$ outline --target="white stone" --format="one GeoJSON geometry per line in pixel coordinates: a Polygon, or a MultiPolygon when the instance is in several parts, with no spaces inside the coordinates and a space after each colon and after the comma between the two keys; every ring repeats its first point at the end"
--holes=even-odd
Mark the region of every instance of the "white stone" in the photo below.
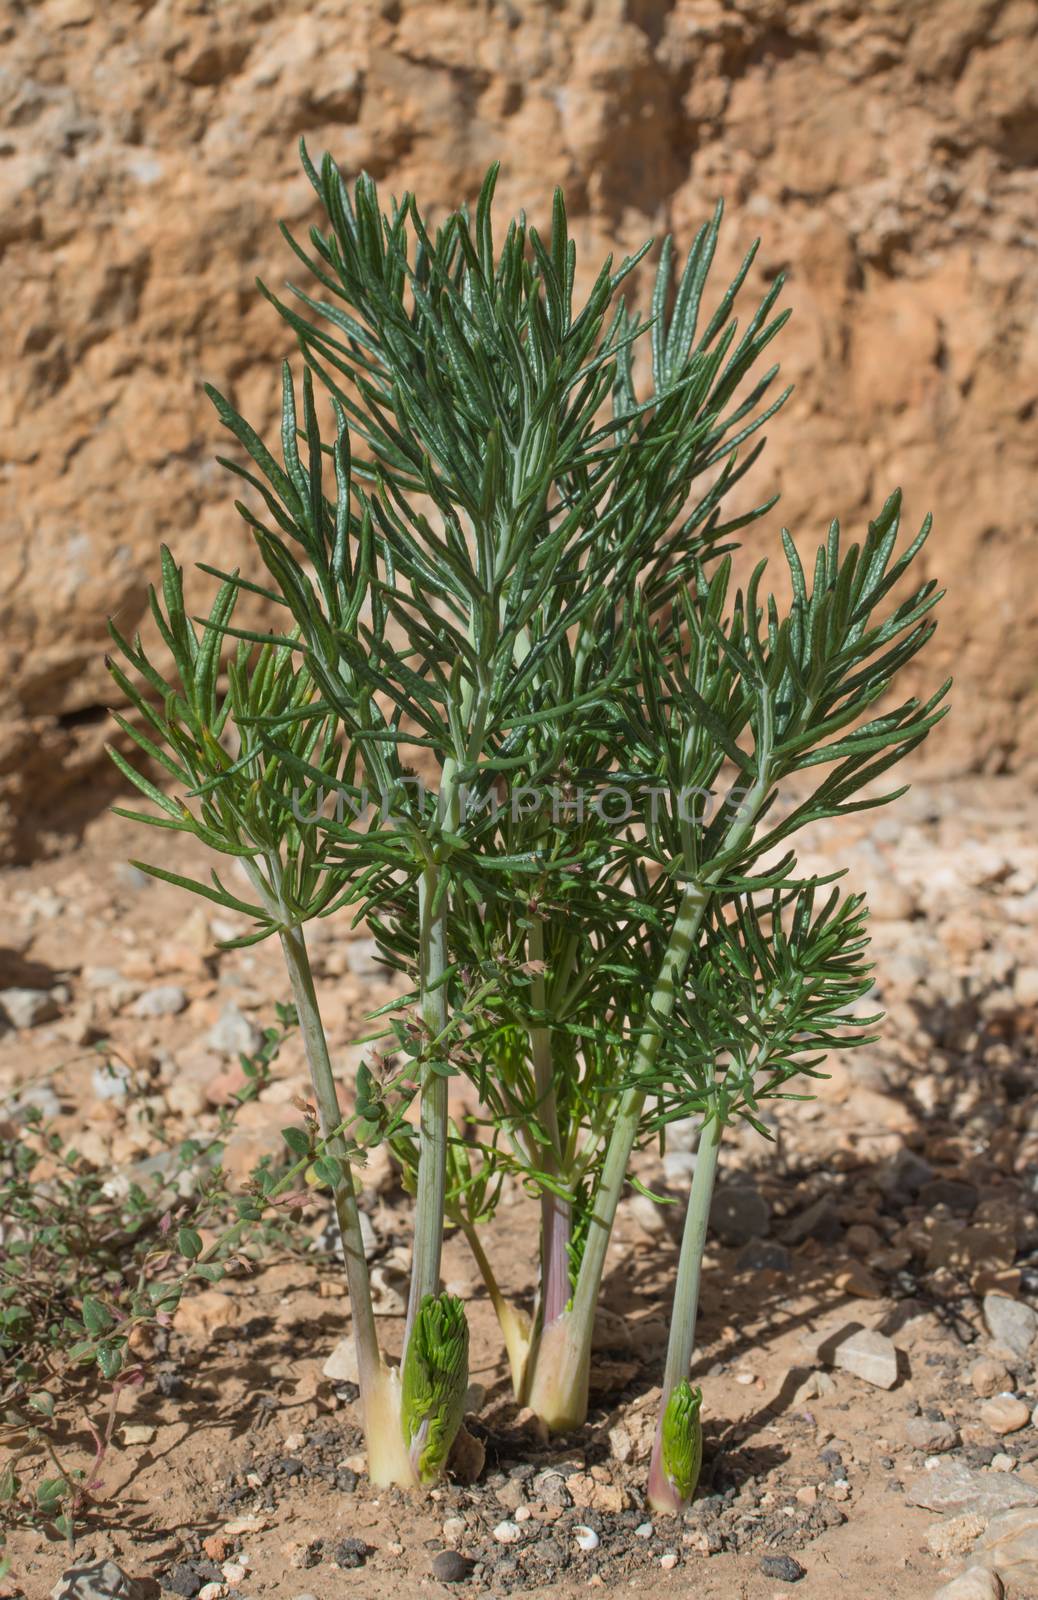
{"type": "Polygon", "coordinates": [[[176,985],[164,985],[145,990],[140,994],[130,1009],[133,1016],[143,1019],[154,1019],[177,1015],[188,1006],[188,998],[183,988],[176,985]]]}
{"type": "Polygon", "coordinates": [[[124,1445],[129,1446],[146,1446],[154,1441],[156,1434],[156,1428],[150,1425],[142,1424],[127,1424],[121,1430],[121,1438],[124,1445]]]}
{"type": "Polygon", "coordinates": [[[887,1336],[875,1330],[861,1329],[842,1341],[833,1354],[833,1365],[881,1389],[890,1389],[896,1384],[898,1376],[898,1361],[896,1348],[887,1336]]]}
{"type": "Polygon", "coordinates": [[[263,1042],[262,1032],[232,1001],[223,1006],[219,1019],[205,1037],[205,1045],[225,1056],[235,1058],[240,1054],[254,1055],[263,1042]]]}
{"type": "Polygon", "coordinates": [[[597,1548],[600,1542],[598,1534],[592,1529],[584,1525],[578,1525],[574,1530],[574,1537],[579,1548],[584,1551],[591,1551],[597,1548]]]}
{"type": "Polygon", "coordinates": [[[985,1321],[992,1336],[999,1344],[1004,1345],[1020,1356],[1027,1356],[1038,1329],[1038,1314],[1027,1304],[996,1293],[990,1293],[984,1296],[983,1307],[985,1321]]]}
{"type": "Polygon", "coordinates": [[[0,991],[0,1013],[4,1013],[12,1026],[17,1029],[29,1029],[59,1016],[59,1007],[49,991],[26,988],[11,988],[0,991]]]}
{"type": "Polygon", "coordinates": [[[95,1068],[91,1076],[91,1090],[95,1099],[102,1101],[125,1099],[128,1093],[131,1075],[129,1070],[122,1062],[112,1061],[104,1066],[95,1068]]]}
{"type": "Polygon", "coordinates": [[[351,1335],[338,1342],[322,1367],[323,1376],[334,1382],[359,1384],[359,1373],[355,1342],[351,1335]]]}
{"type": "Polygon", "coordinates": [[[1004,1589],[1000,1579],[996,1573],[984,1568],[977,1567],[968,1570],[935,1592],[932,1600],[1003,1600],[1004,1589]]]}
{"type": "Polygon", "coordinates": [[[521,1529],[514,1521],[506,1520],[497,1524],[493,1530],[493,1538],[498,1542],[504,1544],[510,1544],[518,1542],[521,1537],[521,1529]]]}

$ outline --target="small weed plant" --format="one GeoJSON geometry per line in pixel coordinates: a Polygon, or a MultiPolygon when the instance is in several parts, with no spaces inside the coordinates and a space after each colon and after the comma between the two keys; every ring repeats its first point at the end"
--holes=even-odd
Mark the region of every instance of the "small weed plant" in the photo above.
{"type": "MultiPolygon", "coordinates": [[[[303,1177],[313,1164],[310,1149],[286,1149],[280,1164],[265,1157],[239,1193],[230,1195],[220,1159],[239,1109],[269,1083],[271,1067],[295,1018],[290,1008],[282,1007],[255,1054],[240,1056],[245,1082],[207,1137],[166,1143],[156,1127],[158,1149],[137,1174],[113,1175],[92,1167],[32,1103],[18,1107],[0,1135],[0,1574],[5,1574],[4,1528],[42,1528],[74,1547],[77,1525],[103,1498],[102,1465],[113,1450],[121,1397],[155,1381],[172,1320],[185,1290],[246,1269],[258,1252],[310,1249],[313,1241],[295,1223],[313,1200],[303,1177]],[[67,1442],[75,1419],[93,1440],[94,1460],[87,1472],[67,1464],[67,1442]]],[[[124,1076],[130,1103],[150,1087],[124,1076]]]]}
{"type": "Polygon", "coordinates": [[[373,181],[346,182],[330,157],[316,169],[303,149],[304,167],[326,217],[304,245],[285,233],[305,277],[270,302],[299,339],[303,381],[283,369],[281,441],[272,448],[219,392],[209,393],[237,448],[225,465],[247,486],[239,507],[259,557],[243,573],[203,568],[220,586],[207,618],[191,617],[180,570],[167,550],[150,606],[168,666],[114,630],[113,674],[133,711],[119,721],[155,774],[113,757],[153,808],[124,814],[195,838],[239,864],[252,890],[232,891],[224,868],[193,882],[160,863],[146,869],[250,919],[240,942],[279,940],[308,1057],[320,1126],[313,1167],[334,1194],[356,1341],[370,1473],[375,1484],[426,1485],[440,1477],[463,1410],[468,1337],[464,1306],[440,1286],[444,1228],[465,1233],[498,1313],[517,1398],[562,1432],[586,1418],[592,1331],[609,1241],[635,1153],[680,1116],[703,1125],[678,1271],[649,1498],[662,1511],[687,1503],[699,1475],[701,1394],[689,1381],[707,1214],[724,1131],[743,1120],[767,1137],[766,1104],[820,1073],[826,1053],[868,1037],[858,1006],[869,985],[863,901],[797,870],[796,838],[814,823],[892,800],[878,783],[941,718],[946,685],[927,701],[888,692],[931,634],[938,587],[912,574],[930,527],[900,542],[900,495],[892,494],[857,544],[833,523],[810,561],[783,531],[781,600],[764,589],[764,559],[736,586],[735,540],[772,506],[728,509],[786,395],[761,359],[786,320],[775,281],[740,328],[734,315],[755,251],[716,300],[706,295],[721,213],[701,228],[682,264],[665,240],[644,316],[628,295],[649,244],[577,293],[576,253],[559,193],[545,235],[518,218],[494,236],[492,168],[476,203],[431,227],[411,195],[384,212],[373,181]],[[307,924],[342,908],[369,927],[407,992],[372,1020],[378,1050],[341,1101],[307,959],[307,924]],[[378,1342],[357,1211],[357,1168],[376,1144],[389,1143],[414,1196],[413,1257],[402,1361],[390,1363],[378,1342]],[[495,1278],[485,1233],[507,1177],[541,1197],[534,1305],[509,1304],[495,1278]],[[472,1082],[481,1111],[461,1128],[450,1122],[447,1086],[459,1074],[472,1082]]]}

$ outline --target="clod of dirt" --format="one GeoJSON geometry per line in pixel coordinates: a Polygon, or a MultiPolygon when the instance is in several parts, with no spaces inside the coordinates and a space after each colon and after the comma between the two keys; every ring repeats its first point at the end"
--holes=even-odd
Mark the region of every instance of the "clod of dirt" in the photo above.
{"type": "Polygon", "coordinates": [[[352,1569],[363,1567],[371,1550],[363,1540],[351,1537],[343,1540],[334,1546],[332,1553],[332,1559],[341,1569],[352,1569]]]}
{"type": "Polygon", "coordinates": [[[208,1560],[200,1560],[176,1563],[162,1581],[163,1590],[182,1597],[186,1600],[193,1600],[206,1583],[223,1581],[220,1567],[208,1560]]]}

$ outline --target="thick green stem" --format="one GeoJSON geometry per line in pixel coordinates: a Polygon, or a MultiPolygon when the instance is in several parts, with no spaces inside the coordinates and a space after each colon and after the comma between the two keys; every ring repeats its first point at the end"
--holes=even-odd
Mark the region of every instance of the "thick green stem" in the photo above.
{"type": "MultiPolygon", "coordinates": [[[[571,1233],[571,1208],[568,1202],[552,1190],[545,1188],[541,1195],[541,1322],[546,1328],[561,1316],[570,1297],[569,1248],[571,1233]]],[[[559,1178],[561,1149],[554,1078],[550,1026],[538,1025],[530,1028],[530,1039],[539,1121],[545,1136],[539,1153],[545,1172],[553,1178],[559,1178]]],[[[543,1015],[547,1004],[547,989],[544,968],[544,933],[542,920],[535,915],[528,939],[529,960],[535,965],[531,988],[532,1006],[543,1015]]]]}
{"type": "Polygon", "coordinates": [[[403,1439],[400,1418],[400,1387],[397,1375],[386,1368],[379,1346],[372,1305],[368,1272],[347,1143],[341,1129],[343,1120],[302,929],[295,925],[282,928],[280,938],[293,993],[327,1155],[335,1157],[340,1176],[332,1192],[349,1291],[370,1479],[377,1486],[413,1487],[416,1480],[403,1439]]]}
{"type": "Polygon", "coordinates": [[[688,1378],[694,1348],[701,1279],[702,1262],[722,1131],[720,1120],[713,1115],[703,1128],[683,1232],[658,1420],[648,1484],[649,1503],[659,1511],[676,1511],[682,1509],[689,1497],[668,1471],[663,1448],[665,1415],[675,1390],[688,1378]]]}
{"type": "MultiPolygon", "coordinates": [[[[550,1426],[561,1432],[585,1421],[594,1318],[608,1246],[644,1106],[644,1094],[633,1086],[623,1095],[607,1149],[571,1310],[559,1318],[539,1349],[529,1388],[528,1403],[550,1426]]],[[[636,1052],[632,1075],[635,1081],[652,1071],[662,1038],[660,1023],[671,1016],[720,869],[685,888],[636,1052]]],[[[768,716],[760,731],[758,779],[743,801],[723,841],[722,854],[740,846],[750,834],[769,791],[772,733],[768,716]]],[[[692,859],[686,842],[686,860],[692,859]]]]}
{"type": "MultiPolygon", "coordinates": [[[[425,1298],[439,1294],[442,1245],[445,1212],[448,1123],[448,1079],[427,1063],[423,1071],[419,1119],[419,1156],[412,1269],[405,1335],[405,1353],[419,1308],[425,1298]]],[[[419,885],[421,1011],[427,1038],[439,1040],[448,1026],[447,989],[444,979],[447,965],[446,926],[446,899],[435,867],[427,866],[419,885]]]]}
{"type": "MultiPolygon", "coordinates": [[[[552,1428],[562,1431],[581,1424],[586,1416],[592,1330],[606,1254],[644,1104],[644,1094],[631,1087],[622,1098],[606,1154],[571,1310],[557,1320],[553,1337],[542,1340],[529,1392],[529,1403],[552,1428]]],[[[660,1023],[672,1014],[678,990],[684,978],[709,898],[709,890],[692,884],[685,891],[649,1007],[649,1020],[640,1036],[633,1067],[635,1080],[652,1070],[662,1037],[660,1023]]]]}

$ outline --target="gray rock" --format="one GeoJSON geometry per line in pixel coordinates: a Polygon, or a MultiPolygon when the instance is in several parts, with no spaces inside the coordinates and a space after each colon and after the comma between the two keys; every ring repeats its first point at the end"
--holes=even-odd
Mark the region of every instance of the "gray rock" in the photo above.
{"type": "Polygon", "coordinates": [[[380,955],[376,941],[371,938],[350,939],[345,947],[347,965],[351,973],[357,976],[386,976],[388,970],[380,955]]]}
{"type": "Polygon", "coordinates": [[[910,1197],[918,1194],[924,1185],[934,1178],[933,1168],[927,1161],[910,1150],[903,1148],[893,1159],[880,1168],[876,1175],[877,1186],[887,1195],[910,1197]]]}
{"type": "Polygon", "coordinates": [[[794,1558],[787,1554],[778,1554],[761,1557],[760,1570],[767,1577],[789,1583],[796,1583],[805,1576],[805,1568],[794,1558]]]}
{"type": "Polygon", "coordinates": [[[144,1586],[132,1579],[112,1560],[106,1559],[90,1564],[80,1564],[66,1571],[51,1592],[52,1600],[143,1600],[144,1586]]]}
{"type": "Polygon", "coordinates": [[[1033,1594],[1038,1583],[1038,1509],[1025,1508],[1004,1512],[993,1519],[974,1548],[973,1560],[987,1569],[995,1569],[1009,1582],[1012,1593],[1033,1594]]]}
{"type": "Polygon", "coordinates": [[[829,1196],[823,1196],[787,1224],[782,1231],[782,1237],[785,1242],[792,1244],[800,1243],[810,1238],[830,1244],[841,1238],[843,1230],[834,1202],[829,1196]]]}
{"type": "Polygon", "coordinates": [[[739,1246],[767,1234],[771,1216],[769,1204],[752,1185],[724,1185],[715,1192],[710,1209],[710,1226],[726,1245],[739,1246]]]}
{"type": "Polygon", "coordinates": [[[145,1019],[156,1019],[177,1015],[188,1006],[188,998],[184,989],[176,985],[163,985],[146,990],[140,994],[130,1009],[134,1017],[145,1019]]]}
{"type": "Polygon", "coordinates": [[[29,1086],[18,1095],[16,1099],[8,1103],[7,1108],[11,1114],[20,1120],[24,1119],[26,1112],[31,1108],[39,1111],[44,1121],[51,1121],[61,1114],[62,1108],[61,1100],[49,1084],[41,1082],[29,1086]]]}
{"type": "Polygon", "coordinates": [[[554,1469],[547,1469],[533,1478],[531,1498],[548,1507],[565,1509],[572,1505],[572,1498],[567,1488],[564,1475],[554,1469]]]}
{"type": "Polygon", "coordinates": [[[99,996],[114,1011],[119,1011],[127,1007],[141,994],[142,984],[126,978],[116,969],[109,967],[91,967],[84,969],[82,976],[85,988],[91,993],[99,996]]]}
{"type": "Polygon", "coordinates": [[[694,1175],[697,1160],[697,1156],[692,1152],[667,1150],[662,1161],[664,1177],[668,1184],[678,1187],[688,1187],[694,1175]]]}
{"type": "Polygon", "coordinates": [[[1004,1588],[998,1574],[984,1568],[972,1567],[935,1592],[932,1600],[1003,1600],[1004,1588]]]}
{"type": "Polygon", "coordinates": [[[995,1517],[1004,1512],[1024,1507],[1038,1506],[1038,1487],[1025,1481],[1014,1473],[971,1469],[962,1460],[948,1459],[913,1480],[906,1488],[906,1503],[939,1513],[973,1512],[980,1516],[995,1517]]]}
{"type": "Polygon", "coordinates": [[[923,1185],[919,1192],[919,1202],[930,1209],[943,1205],[953,1212],[970,1215],[976,1209],[979,1199],[978,1189],[971,1183],[939,1178],[923,1185]]]}
{"type": "Polygon", "coordinates": [[[757,1239],[752,1239],[743,1248],[736,1259],[735,1266],[738,1271],[758,1271],[769,1270],[787,1274],[791,1268],[791,1258],[789,1250],[783,1245],[776,1242],[757,1239]]]}
{"type": "Polygon", "coordinates": [[[128,862],[120,862],[115,869],[116,878],[126,888],[136,891],[151,887],[155,881],[150,875],[128,862]]]}
{"type": "Polygon", "coordinates": [[[217,1023],[210,1029],[205,1039],[206,1046],[230,1058],[236,1058],[243,1053],[251,1056],[259,1049],[263,1041],[262,1032],[232,1001],[224,1005],[217,1023]]]}
{"type": "Polygon", "coordinates": [[[698,1117],[688,1117],[674,1120],[666,1127],[666,1145],[668,1151],[688,1153],[695,1152],[698,1148],[702,1130],[702,1119],[698,1117]]]}
{"type": "Polygon", "coordinates": [[[909,1419],[905,1428],[907,1442],[914,1448],[930,1454],[939,1454],[953,1449],[958,1443],[958,1433],[953,1424],[943,1419],[930,1419],[922,1416],[909,1419]]]}
{"type": "Polygon", "coordinates": [[[985,1321],[992,1338],[998,1343],[1007,1347],[1020,1357],[1026,1357],[1038,1331],[1038,1315],[1029,1305],[996,1293],[990,1293],[984,1296],[983,1307],[985,1321]]]}
{"type": "Polygon", "coordinates": [[[887,1336],[875,1330],[861,1329],[841,1342],[833,1353],[833,1365],[877,1387],[890,1390],[896,1383],[898,1378],[898,1360],[896,1348],[887,1336]]]}
{"type": "Polygon", "coordinates": [[[91,1078],[91,1091],[95,1099],[101,1101],[113,1100],[117,1101],[125,1099],[128,1095],[131,1077],[130,1069],[120,1062],[114,1061],[94,1069],[91,1078]]]}
{"type": "Polygon", "coordinates": [[[20,1029],[28,1029],[60,1016],[60,1008],[50,991],[25,988],[10,988],[0,991],[0,1007],[13,1027],[20,1029]]]}

